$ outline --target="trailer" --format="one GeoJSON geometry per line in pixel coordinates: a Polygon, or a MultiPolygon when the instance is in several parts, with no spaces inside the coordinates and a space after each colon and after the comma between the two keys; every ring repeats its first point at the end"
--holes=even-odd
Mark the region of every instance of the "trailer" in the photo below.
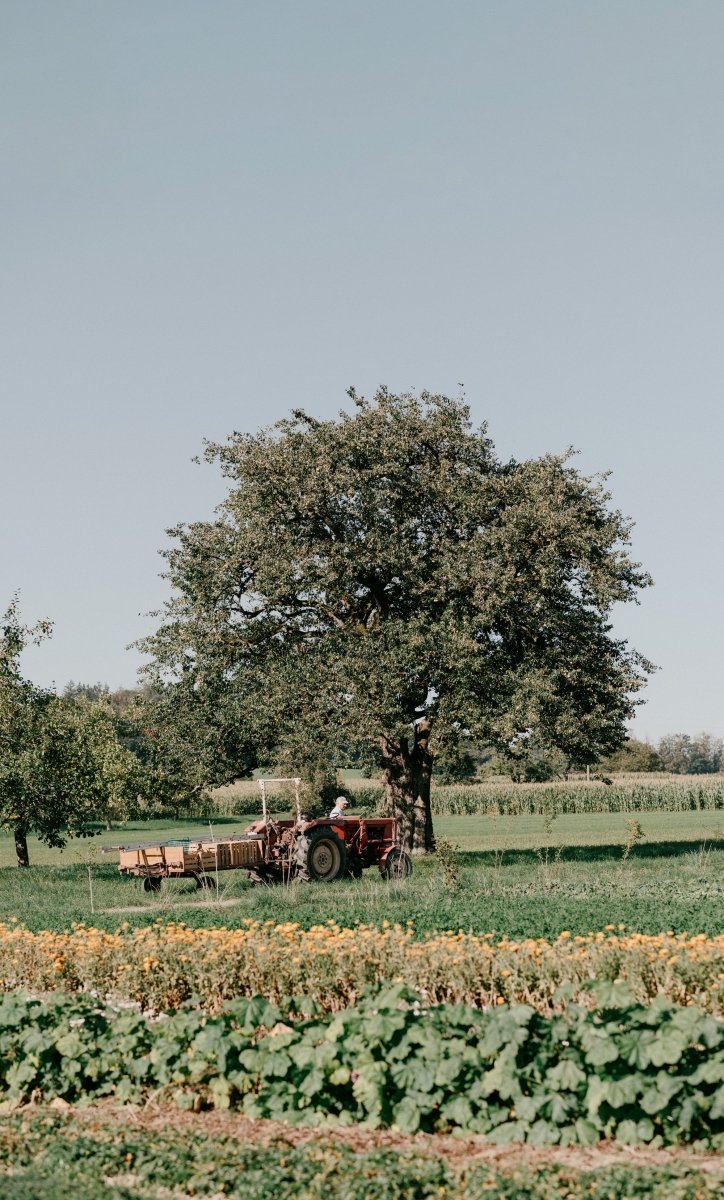
{"type": "Polygon", "coordinates": [[[265,861],[262,838],[240,834],[219,837],[185,838],[159,842],[103,847],[103,852],[119,852],[119,873],[142,879],[144,891],[151,892],[159,891],[163,878],[187,878],[195,880],[198,888],[215,888],[217,872],[233,869],[253,869],[265,861]]]}

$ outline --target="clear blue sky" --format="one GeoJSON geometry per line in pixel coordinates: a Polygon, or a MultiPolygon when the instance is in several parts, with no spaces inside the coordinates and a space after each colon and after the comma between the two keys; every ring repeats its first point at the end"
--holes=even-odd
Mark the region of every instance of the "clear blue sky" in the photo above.
{"type": "Polygon", "coordinates": [[[2,436],[0,603],[20,588],[25,617],[55,619],[54,640],[25,657],[25,670],[39,682],[96,681],[132,685],[139,659],[124,648],[152,625],[143,615],[166,597],[158,552],[172,523],[207,516],[224,491],[214,468],[191,465],[203,440],[268,423],[296,404],[330,416],[345,403],[345,387],[455,391],[462,380],[477,420],[485,419],[502,456],[525,457],[576,445],[585,470],[611,469],[615,501],[636,520],[635,551],[657,580],[638,609],[618,614],[616,629],[660,664],[635,732],[654,737],[673,730],[724,732],[723,496],[724,102],[724,4],[717,2],[441,0],[3,0],[0,4],[0,186],[2,436]]]}

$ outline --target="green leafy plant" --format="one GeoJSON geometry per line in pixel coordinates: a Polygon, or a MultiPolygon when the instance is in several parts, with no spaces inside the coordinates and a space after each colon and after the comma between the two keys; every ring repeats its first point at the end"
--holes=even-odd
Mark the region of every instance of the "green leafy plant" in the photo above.
{"type": "Polygon", "coordinates": [[[189,1007],[155,1022],[138,1011],[112,1012],[85,998],[57,995],[43,1001],[9,993],[0,1004],[0,1096],[19,1104],[31,1097],[72,1101],[107,1096],[137,1103],[152,1092],[185,1108],[240,1108],[248,1115],[314,1126],[326,1121],[396,1128],[405,1133],[459,1130],[483,1135],[494,1143],[589,1144],[607,1137],[626,1144],[724,1146],[724,1024],[706,1013],[657,1001],[647,1007],[633,1004],[628,987],[614,983],[598,987],[593,1012],[571,1005],[563,1014],[548,1019],[526,1005],[504,1006],[485,1012],[460,1004],[424,1008],[418,995],[397,986],[366,994],[356,1006],[333,1015],[321,1015],[307,1002],[307,1019],[290,1021],[287,1008],[259,998],[235,1002],[214,1016],[189,1007]]]}
{"type": "Polygon", "coordinates": [[[260,1133],[254,1140],[208,1131],[199,1117],[179,1128],[144,1128],[116,1118],[86,1120],[73,1115],[37,1111],[0,1118],[0,1190],[4,1200],[65,1200],[69,1194],[89,1200],[160,1200],[172,1196],[238,1197],[247,1200],[432,1200],[611,1200],[714,1200],[721,1195],[722,1174],[701,1169],[695,1161],[641,1165],[620,1160],[585,1169],[554,1162],[541,1162],[509,1154],[496,1163],[443,1158],[433,1147],[399,1148],[363,1143],[357,1131],[354,1147],[345,1141],[344,1132],[300,1144],[278,1136],[269,1138],[260,1133]]]}
{"type": "Polygon", "coordinates": [[[460,879],[459,868],[456,853],[456,849],[447,838],[438,837],[435,841],[435,854],[442,868],[444,886],[451,892],[457,892],[460,886],[460,879]]]}
{"type": "Polygon", "coordinates": [[[627,822],[627,832],[622,854],[622,864],[627,862],[633,850],[645,837],[643,830],[639,821],[634,818],[630,818],[627,822]]]}

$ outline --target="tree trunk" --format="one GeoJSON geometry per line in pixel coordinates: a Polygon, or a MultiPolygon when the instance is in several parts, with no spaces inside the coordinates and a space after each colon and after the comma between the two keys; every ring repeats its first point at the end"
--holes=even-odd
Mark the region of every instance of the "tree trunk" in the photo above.
{"type": "Polygon", "coordinates": [[[27,840],[27,831],[23,825],[17,825],[14,829],[14,841],[18,867],[29,867],[29,854],[27,840]]]}
{"type": "Polygon", "coordinates": [[[432,770],[434,758],[428,748],[431,726],[427,718],[414,723],[412,746],[406,738],[396,741],[386,735],[381,738],[381,758],[383,779],[386,795],[386,812],[398,819],[400,840],[403,847],[410,852],[431,852],[434,847],[434,838],[430,794],[432,770]]]}

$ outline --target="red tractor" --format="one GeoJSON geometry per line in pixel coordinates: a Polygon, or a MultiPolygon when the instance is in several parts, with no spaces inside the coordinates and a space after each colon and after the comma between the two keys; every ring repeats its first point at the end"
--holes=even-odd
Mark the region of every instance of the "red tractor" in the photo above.
{"type": "Polygon", "coordinates": [[[347,876],[359,878],[365,868],[377,866],[385,879],[407,878],[413,870],[410,857],[399,844],[396,818],[387,817],[364,818],[352,816],[307,819],[302,812],[300,804],[300,779],[288,780],[260,780],[262,804],[262,818],[249,826],[242,837],[258,841],[261,860],[248,870],[250,879],[262,883],[282,882],[291,878],[329,882],[347,876]],[[273,819],[268,812],[266,784],[294,783],[296,816],[286,819],[273,819]]]}
{"type": "Polygon", "coordinates": [[[103,851],[120,851],[119,872],[140,878],[146,891],[159,891],[163,878],[189,878],[195,880],[199,888],[214,889],[220,871],[245,868],[252,882],[269,884],[297,879],[328,882],[347,876],[359,878],[365,868],[377,866],[385,879],[407,878],[412,872],[411,859],[398,843],[397,823],[394,818],[334,817],[310,820],[302,814],[300,802],[300,779],[261,780],[262,819],[254,822],[241,834],[181,838],[164,842],[107,847],[103,851]],[[266,788],[270,784],[294,784],[295,817],[277,819],[269,815],[266,788]]]}

